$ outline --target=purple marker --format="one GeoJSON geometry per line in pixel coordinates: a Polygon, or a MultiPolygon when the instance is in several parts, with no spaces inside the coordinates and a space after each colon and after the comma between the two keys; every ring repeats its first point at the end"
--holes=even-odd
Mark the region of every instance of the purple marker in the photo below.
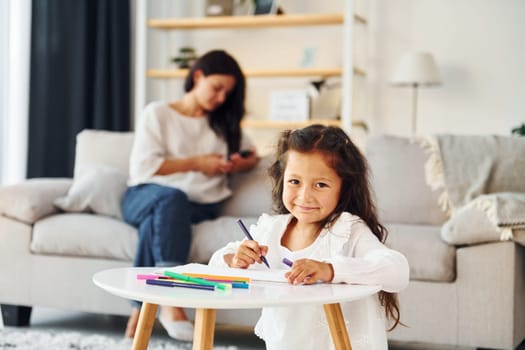
{"type": "MultiPolygon", "coordinates": [[[[245,235],[247,239],[252,240],[253,240],[253,238],[246,227],[241,219],[238,219],[237,222],[241,229],[245,235]]],[[[267,260],[264,256],[261,256],[260,258],[267,267],[270,268],[269,264],[267,260]]]]}
{"type": "Polygon", "coordinates": [[[293,263],[294,262],[288,259],[289,258],[284,257],[282,260],[283,263],[290,267],[292,267],[293,263]]]}

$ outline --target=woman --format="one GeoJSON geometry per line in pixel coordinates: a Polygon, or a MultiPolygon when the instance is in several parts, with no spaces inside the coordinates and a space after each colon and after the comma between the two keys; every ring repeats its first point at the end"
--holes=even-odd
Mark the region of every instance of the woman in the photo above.
{"type": "MultiPolygon", "coordinates": [[[[185,81],[185,93],[180,100],[171,103],[153,102],[146,107],[136,132],[130,159],[130,174],[129,187],[123,199],[123,214],[126,222],[138,228],[139,239],[134,266],[176,266],[187,262],[191,240],[191,225],[204,220],[214,219],[219,215],[222,203],[231,193],[227,183],[227,174],[250,169],[256,165],[258,158],[252,143],[241,131],[240,123],[244,113],[245,79],[237,61],[224,51],[216,50],[207,53],[198,59],[191,68],[185,81]]],[[[193,336],[193,326],[188,320],[182,308],[160,307],[159,320],[171,337],[181,340],[191,341],[193,336]]],[[[138,321],[139,304],[134,302],[135,307],[128,322],[126,336],[133,338],[138,321]]]]}

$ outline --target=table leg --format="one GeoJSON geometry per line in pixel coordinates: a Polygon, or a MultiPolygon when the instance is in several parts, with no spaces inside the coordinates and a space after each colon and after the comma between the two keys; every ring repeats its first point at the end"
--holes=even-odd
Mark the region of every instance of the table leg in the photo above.
{"type": "Polygon", "coordinates": [[[352,350],[348,333],[346,327],[343,314],[339,303],[334,304],[325,304],[324,308],[327,319],[336,350],[352,350]]]}
{"type": "Polygon", "coordinates": [[[143,302],[140,312],[138,323],[133,341],[132,350],[147,350],[149,342],[156,316],[158,305],[143,302]]]}
{"type": "Polygon", "coordinates": [[[216,313],[216,309],[196,309],[195,318],[195,326],[194,333],[193,350],[212,350],[213,348],[216,313]]]}

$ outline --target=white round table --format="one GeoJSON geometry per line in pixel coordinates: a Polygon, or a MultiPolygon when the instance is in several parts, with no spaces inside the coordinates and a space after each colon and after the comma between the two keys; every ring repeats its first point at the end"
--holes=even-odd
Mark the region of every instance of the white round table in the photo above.
{"type": "Polygon", "coordinates": [[[289,306],[299,304],[323,304],[336,349],[351,349],[350,342],[339,303],[364,298],[381,290],[379,286],[350,285],[346,284],[328,284],[302,285],[296,286],[284,283],[259,282],[251,281],[249,289],[234,289],[230,292],[212,291],[173,287],[165,287],[146,284],[144,280],[137,280],[137,274],[151,274],[160,268],[119,268],[98,272],[93,277],[93,281],[96,285],[110,293],[127,299],[138,300],[143,302],[133,343],[133,350],[146,350],[159,305],[195,308],[195,328],[193,349],[209,350],[213,348],[216,309],[250,309],[271,306],[289,306]]]}

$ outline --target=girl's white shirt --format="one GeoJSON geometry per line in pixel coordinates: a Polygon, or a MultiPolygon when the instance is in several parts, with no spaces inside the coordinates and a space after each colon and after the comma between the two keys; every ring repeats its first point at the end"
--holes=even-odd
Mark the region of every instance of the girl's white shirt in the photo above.
{"type": "MultiPolygon", "coordinates": [[[[130,158],[130,177],[127,185],[132,186],[144,183],[154,183],[177,188],[185,192],[191,201],[202,203],[208,203],[219,202],[232,194],[225,175],[208,176],[197,171],[175,173],[163,176],[154,174],[166,158],[184,158],[214,153],[218,153],[227,157],[227,145],[224,139],[218,137],[209,126],[207,117],[190,117],[182,115],[169,106],[167,102],[151,102],[145,109],[136,129],[135,136],[130,158]]],[[[241,142],[241,149],[248,149],[253,148],[253,143],[243,132],[241,142]]]]}
{"type": "MultiPolygon", "coordinates": [[[[334,277],[332,283],[345,283],[381,285],[383,291],[398,293],[408,285],[409,277],[409,266],[405,257],[400,253],[388,248],[378,240],[368,227],[359,217],[345,212],[337,220],[330,229],[323,229],[314,243],[302,250],[291,251],[281,245],[281,238],[292,217],[290,214],[271,216],[263,213],[256,225],[251,226],[250,231],[256,241],[269,247],[266,257],[272,268],[287,268],[282,262],[283,257],[293,260],[307,258],[331,263],[334,270],[334,277]]],[[[264,308],[255,329],[255,333],[266,342],[267,349],[334,349],[333,344],[322,305],[264,308]]],[[[386,331],[388,324],[377,294],[362,299],[341,304],[353,350],[381,350],[388,349],[386,331]]],[[[226,254],[235,253],[241,241],[231,243],[214,253],[209,263],[210,265],[227,266],[222,257],[226,254]]],[[[265,265],[253,264],[250,268],[265,269],[265,265]]]]}

